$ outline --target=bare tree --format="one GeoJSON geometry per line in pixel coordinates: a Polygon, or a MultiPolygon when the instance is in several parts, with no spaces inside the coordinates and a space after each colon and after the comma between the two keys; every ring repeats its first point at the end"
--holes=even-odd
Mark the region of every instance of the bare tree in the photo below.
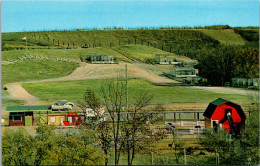
{"type": "MultiPolygon", "coordinates": [[[[155,112],[152,114],[148,113],[143,110],[151,101],[152,97],[148,92],[142,92],[136,93],[134,101],[132,105],[131,104],[128,110],[127,110],[130,116],[127,120],[123,120],[122,115],[123,108],[126,104],[127,86],[125,79],[118,78],[104,85],[101,88],[103,103],[110,119],[109,121],[100,121],[100,116],[101,100],[95,96],[94,92],[90,89],[86,90],[84,97],[84,101],[80,107],[85,109],[86,105],[93,109],[96,113],[98,121],[96,122],[92,122],[92,124],[95,124],[98,137],[101,143],[102,148],[105,155],[108,156],[109,151],[111,146],[113,147],[114,157],[114,164],[118,166],[121,154],[122,153],[127,153],[128,159],[128,165],[132,165],[135,155],[137,152],[145,149],[147,145],[151,144],[153,141],[159,138],[157,134],[153,135],[151,129],[150,124],[146,122],[157,119],[152,116],[155,116],[157,111],[161,110],[163,107],[156,107],[149,110],[155,112]]],[[[108,162],[107,158],[105,164],[108,162]]]]}

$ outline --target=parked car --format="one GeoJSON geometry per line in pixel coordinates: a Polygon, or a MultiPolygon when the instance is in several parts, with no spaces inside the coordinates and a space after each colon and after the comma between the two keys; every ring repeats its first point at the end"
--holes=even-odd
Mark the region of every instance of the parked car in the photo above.
{"type": "Polygon", "coordinates": [[[59,101],[58,101],[51,106],[51,109],[54,110],[71,110],[73,108],[74,104],[75,103],[69,102],[66,100],[61,100],[59,101]]]}

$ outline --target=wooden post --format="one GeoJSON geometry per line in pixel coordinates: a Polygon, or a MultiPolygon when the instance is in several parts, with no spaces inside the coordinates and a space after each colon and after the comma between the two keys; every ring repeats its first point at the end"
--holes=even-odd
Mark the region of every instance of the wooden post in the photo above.
{"type": "Polygon", "coordinates": [[[153,152],[151,152],[152,154],[152,166],[153,164],[153,152]]]}
{"type": "Polygon", "coordinates": [[[186,165],[186,158],[185,147],[184,150],[184,165],[186,165]]]}

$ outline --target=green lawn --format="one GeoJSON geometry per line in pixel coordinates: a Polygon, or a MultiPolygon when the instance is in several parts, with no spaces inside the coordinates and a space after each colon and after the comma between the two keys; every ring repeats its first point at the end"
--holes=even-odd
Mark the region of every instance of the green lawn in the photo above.
{"type": "Polygon", "coordinates": [[[13,82],[22,81],[34,80],[51,78],[55,78],[65,76],[69,74],[77,67],[78,67],[78,64],[74,63],[65,62],[48,60],[29,60],[25,61],[20,61],[13,64],[2,65],[2,84],[13,82]]]}
{"type": "MultiPolygon", "coordinates": [[[[132,103],[134,98],[138,93],[142,93],[143,91],[147,91],[153,95],[153,100],[152,98],[151,104],[166,104],[179,103],[183,104],[188,103],[208,103],[220,97],[229,100],[233,101],[240,104],[249,102],[249,98],[246,96],[228,94],[212,92],[184,87],[180,87],[176,86],[174,87],[160,86],[156,86],[152,84],[147,81],[138,79],[132,79],[128,81],[128,86],[129,102],[132,103]]],[[[67,81],[59,82],[37,83],[27,83],[23,85],[26,90],[30,93],[34,95],[42,100],[51,101],[53,102],[57,100],[66,99],[71,101],[76,102],[82,98],[84,91],[88,88],[92,89],[99,95],[101,95],[101,86],[106,84],[107,80],[81,80],[79,81],[67,81]]]]}

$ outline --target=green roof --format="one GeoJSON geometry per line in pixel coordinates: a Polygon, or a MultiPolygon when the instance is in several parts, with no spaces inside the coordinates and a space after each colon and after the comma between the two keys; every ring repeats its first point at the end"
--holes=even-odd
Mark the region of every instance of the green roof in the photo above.
{"type": "Polygon", "coordinates": [[[217,106],[224,103],[228,101],[229,100],[227,100],[220,98],[216,100],[210,103],[213,104],[217,106]]]}
{"type": "Polygon", "coordinates": [[[37,106],[7,106],[6,111],[13,112],[23,112],[27,111],[25,112],[30,111],[46,111],[51,109],[51,105],[39,105],[37,106]]]}

